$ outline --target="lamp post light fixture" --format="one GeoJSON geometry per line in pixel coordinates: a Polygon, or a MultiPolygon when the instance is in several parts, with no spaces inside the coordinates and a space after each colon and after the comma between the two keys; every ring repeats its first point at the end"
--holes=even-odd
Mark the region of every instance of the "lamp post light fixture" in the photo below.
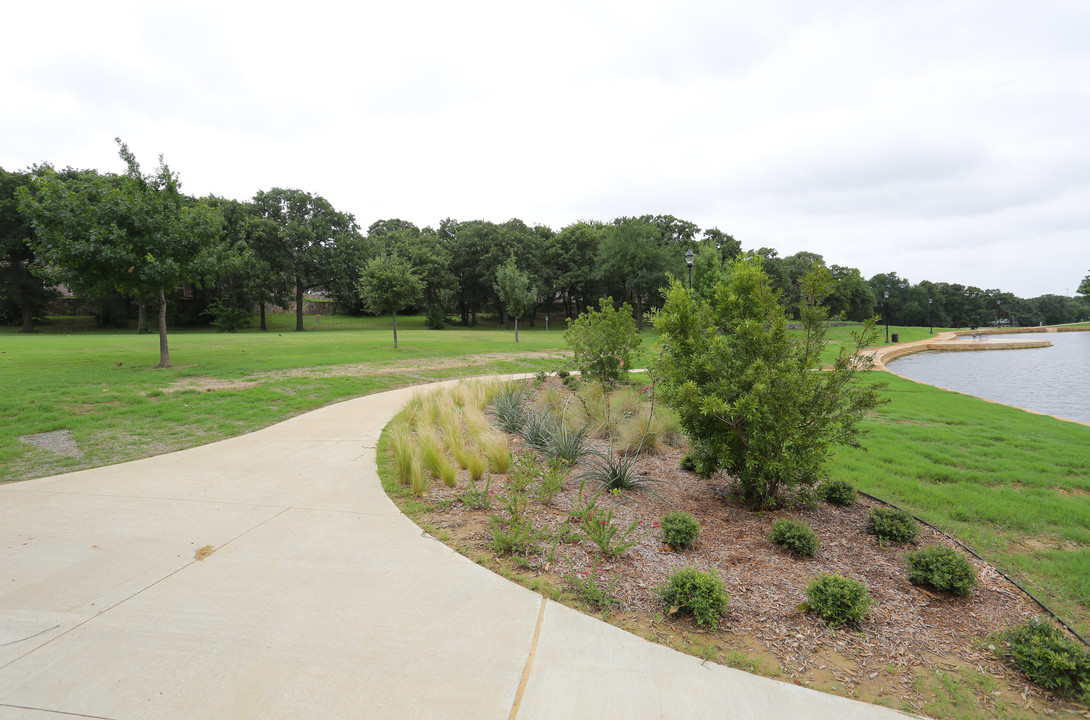
{"type": "Polygon", "coordinates": [[[690,247],[687,251],[684,257],[688,269],[689,281],[689,286],[690,292],[692,289],[692,271],[694,255],[690,247]]]}
{"type": "Polygon", "coordinates": [[[885,305],[885,321],[886,339],[885,341],[888,345],[889,341],[889,294],[888,290],[883,292],[883,294],[885,305]]]}
{"type": "Polygon", "coordinates": [[[929,304],[929,321],[930,329],[929,334],[933,334],[933,298],[929,298],[928,302],[929,304]]]}
{"type": "Polygon", "coordinates": [[[996,321],[996,329],[998,330],[1000,327],[1001,300],[997,300],[996,321]]]}

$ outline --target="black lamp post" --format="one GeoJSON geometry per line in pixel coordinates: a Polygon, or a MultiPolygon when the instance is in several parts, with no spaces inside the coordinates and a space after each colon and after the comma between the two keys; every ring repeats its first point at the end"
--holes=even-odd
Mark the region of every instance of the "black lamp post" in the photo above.
{"type": "Polygon", "coordinates": [[[687,251],[684,257],[688,269],[689,281],[689,286],[690,292],[692,289],[692,271],[694,255],[690,247],[687,251]]]}
{"type": "Polygon", "coordinates": [[[929,298],[929,321],[930,329],[929,334],[933,334],[933,298],[929,298]]]}
{"type": "Polygon", "coordinates": [[[1001,301],[997,299],[996,322],[996,329],[998,330],[1000,327],[1000,323],[1001,301]]]}
{"type": "Polygon", "coordinates": [[[888,345],[889,341],[889,293],[887,289],[883,294],[885,305],[885,319],[886,339],[885,341],[888,345]]]}

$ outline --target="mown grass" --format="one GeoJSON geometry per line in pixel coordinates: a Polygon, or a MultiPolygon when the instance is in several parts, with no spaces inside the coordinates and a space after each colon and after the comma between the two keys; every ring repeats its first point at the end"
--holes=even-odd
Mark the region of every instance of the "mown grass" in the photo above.
{"type": "Polygon", "coordinates": [[[971,545],[988,560],[1011,575],[1076,626],[1082,635],[1090,637],[1090,427],[1039,415],[924,385],[884,373],[874,378],[887,381],[889,402],[863,424],[870,433],[862,440],[866,450],[843,448],[833,454],[829,476],[848,481],[859,489],[895,503],[971,545]]]}
{"type": "Polygon", "coordinates": [[[42,332],[23,334],[6,329],[0,333],[0,481],[9,481],[113,463],[185,448],[248,432],[329,403],[395,387],[460,376],[550,370],[562,365],[566,349],[560,331],[524,331],[515,345],[512,332],[496,328],[425,330],[422,318],[399,318],[399,348],[394,351],[388,319],[323,316],[320,330],[313,331],[314,317],[307,317],[309,332],[295,333],[293,315],[270,316],[272,330],[235,333],[177,331],[170,334],[172,369],[153,370],[158,354],[158,335],[89,330],[82,319],[64,319],[45,326],[42,332]],[[68,429],[83,454],[77,457],[60,455],[19,442],[19,437],[68,429]]]}

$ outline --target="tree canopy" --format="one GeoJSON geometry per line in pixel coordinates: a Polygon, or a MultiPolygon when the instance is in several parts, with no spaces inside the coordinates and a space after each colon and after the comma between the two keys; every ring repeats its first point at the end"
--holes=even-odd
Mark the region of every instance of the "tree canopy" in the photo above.
{"type": "Polygon", "coordinates": [[[166,317],[168,295],[184,283],[199,284],[234,263],[218,242],[223,216],[207,204],[181,195],[179,179],[160,158],[156,171],[145,175],[127,145],[117,138],[120,158],[126,163],[126,173],[110,178],[91,172],[59,174],[46,165],[33,177],[31,187],[19,190],[19,206],[35,228],[34,250],[43,264],[54,271],[58,279],[74,287],[102,284],[133,298],[158,298],[159,310],[160,367],[170,367],[166,317]]]}
{"type": "Polygon", "coordinates": [[[398,348],[396,315],[398,311],[417,302],[424,290],[424,283],[415,273],[407,261],[394,254],[385,254],[371,258],[361,270],[358,285],[358,290],[365,305],[372,313],[379,314],[392,313],[394,348],[398,348]]]}

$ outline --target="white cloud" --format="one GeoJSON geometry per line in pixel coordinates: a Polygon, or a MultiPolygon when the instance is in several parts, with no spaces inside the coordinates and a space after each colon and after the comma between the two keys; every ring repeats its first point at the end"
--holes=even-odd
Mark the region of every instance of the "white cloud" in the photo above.
{"type": "Polygon", "coordinates": [[[735,234],[747,249],[770,245],[787,254],[806,249],[863,271],[1008,289],[1024,296],[1068,290],[1090,269],[1090,182],[1089,98],[1080,83],[1090,69],[1090,9],[1074,1],[1039,4],[969,0],[894,5],[853,2],[561,2],[534,5],[482,2],[311,3],[24,3],[9,11],[0,64],[5,110],[0,121],[0,166],[15,169],[41,161],[113,171],[122,169],[112,138],[121,135],[146,165],[162,153],[190,193],[245,197],[274,185],[304,188],[355,214],[362,225],[390,216],[433,225],[445,217],[527,220],[559,227],[579,219],[666,212],[735,234]]]}

